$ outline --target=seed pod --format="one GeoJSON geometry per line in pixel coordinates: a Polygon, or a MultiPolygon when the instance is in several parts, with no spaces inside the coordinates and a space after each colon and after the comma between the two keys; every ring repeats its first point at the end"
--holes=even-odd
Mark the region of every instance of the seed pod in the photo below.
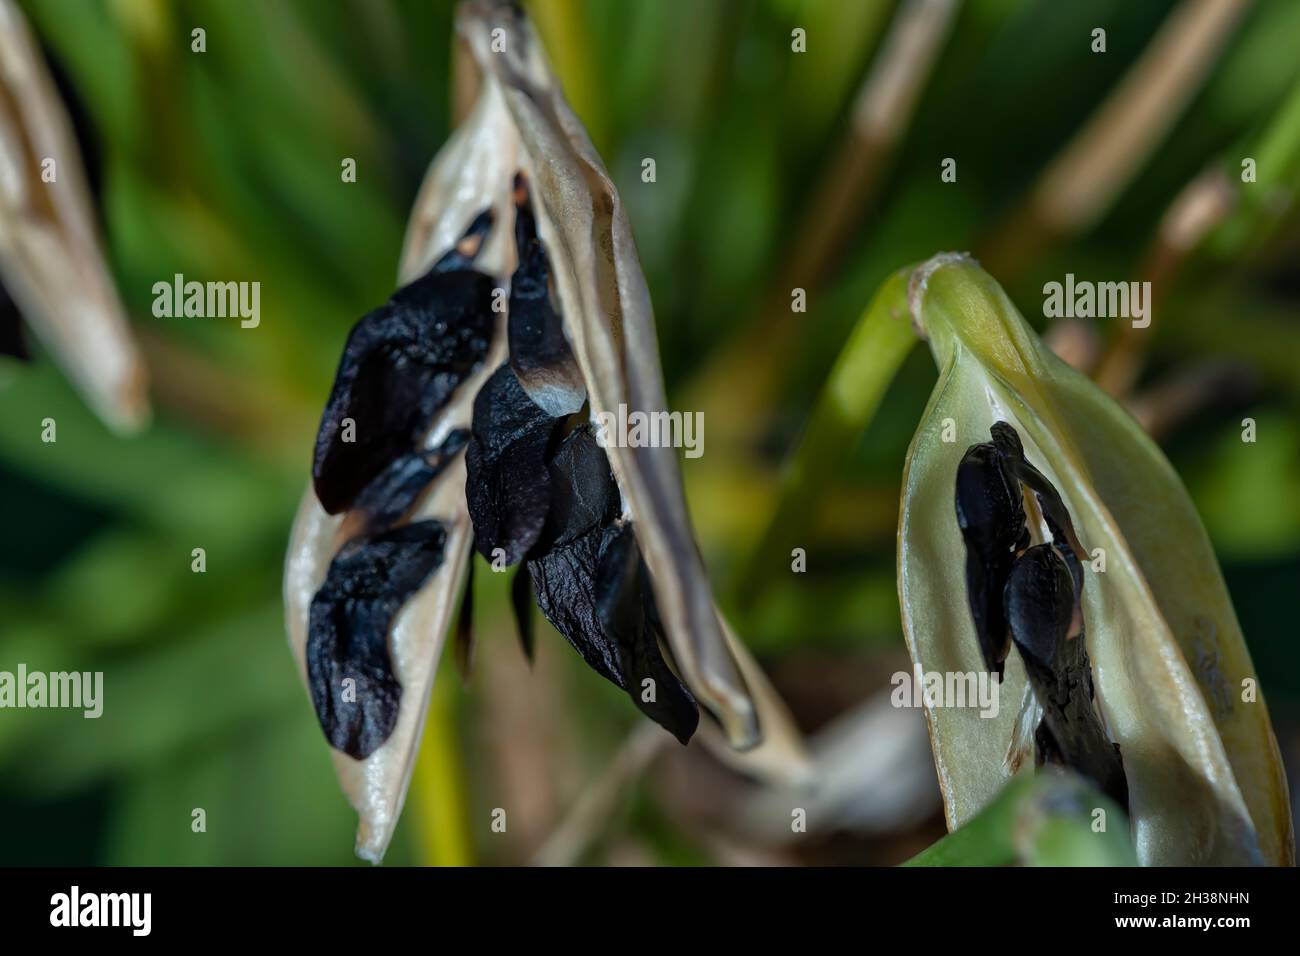
{"type": "Polygon", "coordinates": [[[102,253],[89,192],[74,130],[27,24],[13,0],[0,0],[0,321],[9,325],[0,337],[11,343],[18,341],[13,314],[20,313],[42,339],[96,412],[110,425],[125,430],[137,428],[148,414],[145,366],[130,335],[126,317],[102,253]],[[42,181],[42,162],[53,159],[54,181],[42,181]],[[6,300],[16,306],[5,320],[6,300]]]}
{"type": "MultiPolygon", "coordinates": [[[[967,256],[942,254],[914,271],[909,292],[912,317],[935,357],[940,377],[908,454],[904,475],[898,547],[899,589],[905,632],[913,659],[927,672],[973,672],[989,667],[967,597],[965,542],[951,498],[968,448],[988,441],[994,422],[1005,421],[1018,437],[1001,437],[1017,480],[1032,491],[1038,538],[1063,560],[1104,554],[1105,571],[1088,570],[1080,596],[1083,635],[1079,658],[1063,666],[1091,673],[1099,718],[1122,754],[1136,851],[1143,864],[1291,863],[1294,852],[1286,784],[1263,697],[1240,693],[1258,681],[1206,534],[1185,489],[1161,452],[1124,410],[1043,346],[996,283],[967,256]]],[[[960,826],[994,798],[1012,771],[1003,761],[1020,715],[1004,702],[1021,700],[1028,679],[1020,653],[1006,656],[999,714],[987,720],[971,709],[926,707],[933,749],[950,828],[960,826]]]]}
{"type": "Polygon", "coordinates": [[[666,407],[650,305],[625,214],[603,165],[559,91],[528,22],[512,3],[466,2],[458,9],[457,30],[473,69],[474,107],[431,165],[408,227],[399,275],[406,288],[364,321],[380,331],[353,331],[318,437],[313,483],[298,513],[286,565],[285,602],[290,641],[305,676],[310,669],[310,610],[339,548],[374,517],[354,518],[348,508],[411,522],[436,521],[444,534],[442,561],[392,616],[386,637],[393,677],[401,690],[397,716],[382,743],[359,759],[335,749],[339,779],[361,818],[356,851],[372,861],[381,858],[400,813],[438,658],[475,543],[483,555],[521,564],[511,591],[526,648],[532,645],[525,604],[532,589],[543,612],[597,671],[629,692],[637,706],[684,741],[696,727],[698,703],[712,719],[698,722],[707,745],[726,738],[729,754],[753,772],[796,778],[806,770],[799,738],[785,710],[716,611],[689,524],[673,448],[598,448],[590,422],[621,405],[654,412],[666,407]],[[463,430],[471,434],[465,456],[454,455],[419,494],[411,495],[405,456],[420,455],[463,430]],[[340,448],[346,418],[355,423],[366,448],[340,448]],[[431,342],[409,362],[410,338],[431,342]],[[486,308],[509,289],[505,314],[486,308]],[[400,508],[376,500],[400,491],[400,508]],[[643,697],[641,681],[653,679],[656,693],[643,697]]]}

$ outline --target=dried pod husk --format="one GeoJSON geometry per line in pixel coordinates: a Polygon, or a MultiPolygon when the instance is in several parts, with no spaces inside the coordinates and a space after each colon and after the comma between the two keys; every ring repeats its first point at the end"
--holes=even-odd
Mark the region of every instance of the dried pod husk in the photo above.
{"type": "Polygon", "coordinates": [[[95,411],[110,425],[127,431],[142,424],[148,413],[146,368],[131,336],[125,314],[102,252],[85,173],[73,127],[27,23],[12,0],[0,0],[0,322],[5,320],[4,300],[11,300],[7,341],[18,341],[12,317],[19,312],[47,346],[95,411]],[[56,177],[51,183],[42,180],[42,162],[53,160],[56,177]]]}
{"type": "MultiPolygon", "coordinates": [[[[940,376],[909,451],[903,481],[898,548],[899,588],[905,632],[912,657],[925,671],[976,673],[987,666],[969,604],[963,536],[952,504],[955,484],[965,450],[989,439],[991,425],[1001,420],[1014,428],[1035,471],[1019,475],[1028,486],[1041,478],[1057,490],[1087,564],[1080,600],[1098,716],[1122,754],[1136,851],[1143,864],[1292,863],[1294,852],[1287,788],[1262,692],[1242,694],[1259,684],[1208,538],[1186,492],[1164,455],[1124,410],[1043,346],[996,282],[967,257],[945,253],[914,271],[909,291],[913,323],[930,344],[940,376]]],[[[1027,676],[1019,654],[1008,654],[998,716],[983,719],[977,709],[927,706],[926,713],[949,827],[961,826],[992,799],[1012,772],[1003,760],[1014,737],[1027,676]]],[[[1040,537],[1061,537],[1064,518],[1043,509],[1040,537]]]]}
{"type": "MultiPolygon", "coordinates": [[[[372,861],[381,858],[400,814],[440,652],[464,582],[472,547],[503,547],[520,566],[512,591],[516,610],[526,627],[529,590],[555,592],[556,568],[540,564],[578,542],[547,536],[579,501],[540,493],[555,480],[556,449],[565,437],[589,427],[587,420],[620,404],[652,411],[665,408],[652,313],[625,214],[598,156],[558,89],[531,28],[514,4],[467,1],[458,10],[457,27],[476,98],[465,119],[434,160],[413,210],[398,274],[408,285],[461,249],[453,268],[490,276],[496,290],[509,290],[507,310],[491,312],[491,334],[483,356],[460,373],[450,392],[413,410],[394,394],[380,403],[375,421],[399,435],[353,473],[327,504],[344,510],[331,516],[309,488],[296,521],[286,565],[285,598],[289,639],[306,677],[310,606],[337,551],[365,521],[345,510],[367,501],[367,513],[396,511],[369,500],[378,480],[406,488],[399,456],[433,450],[457,431],[470,431],[469,452],[487,480],[467,483],[466,456],[456,454],[402,510],[402,521],[436,520],[445,533],[442,562],[393,616],[388,642],[393,675],[401,689],[397,719],[384,742],[361,760],[334,750],[341,785],[361,817],[356,852],[372,861]],[[491,226],[478,242],[461,244],[487,216],[491,226]]],[[[683,738],[699,704],[716,720],[745,770],[794,778],[807,772],[800,739],[784,707],[717,612],[692,535],[673,448],[610,448],[602,459],[612,479],[610,511],[589,529],[589,567],[569,582],[584,593],[565,604],[592,625],[566,634],[585,657],[601,641],[619,666],[606,675],[633,693],[628,675],[656,674],[663,713],[650,715],[683,738]],[[668,654],[659,651],[657,629],[662,629],[668,654]]],[[[347,398],[325,415],[325,428],[341,432],[347,398]]],[[[325,486],[331,485],[329,438],[323,453],[325,486]]],[[[719,733],[703,734],[711,746],[719,745],[719,733]]]]}

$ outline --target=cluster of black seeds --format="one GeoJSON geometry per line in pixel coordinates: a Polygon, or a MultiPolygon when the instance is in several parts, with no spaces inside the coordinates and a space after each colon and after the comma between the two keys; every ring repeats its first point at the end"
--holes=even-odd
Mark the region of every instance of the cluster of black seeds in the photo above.
{"type": "Polygon", "coordinates": [[[468,244],[477,250],[493,222],[489,211],[478,216],[462,241],[427,273],[396,292],[386,304],[363,317],[350,332],[316,440],[313,473],[316,495],[330,515],[349,509],[357,496],[401,455],[416,449],[435,414],[446,405],[455,390],[484,360],[491,344],[494,316],[490,306],[495,283],[491,276],[470,268],[473,259],[461,250],[468,244]]]}
{"type": "Polygon", "coordinates": [[[1119,746],[1108,740],[1094,704],[1094,684],[1084,636],[1081,600],[1084,578],[1070,515],[1056,489],[1025,457],[1020,437],[1010,424],[999,421],[990,428],[992,442],[970,445],[957,469],[955,498],[958,523],[965,541],[968,601],[986,667],[1001,678],[1012,642],[1019,652],[1044,716],[1035,731],[1035,763],[1070,767],[1091,779],[1109,796],[1127,810],[1128,792],[1119,746]],[[1032,492],[1053,541],[1031,545],[1022,488],[1032,492]]]}
{"type": "MultiPolygon", "coordinates": [[[[488,355],[494,327],[494,279],[472,267],[493,222],[489,211],[477,216],[460,242],[425,275],[399,290],[386,305],[362,318],[349,337],[317,437],[313,469],[315,493],[327,513],[347,513],[342,527],[349,539],[334,559],[311,605],[307,648],[308,682],[319,720],[332,745],[360,760],[386,741],[397,720],[401,694],[388,649],[389,630],[399,609],[442,564],[446,528],[436,520],[409,522],[409,514],[436,477],[464,448],[467,472],[466,498],[477,550],[495,565],[520,565],[511,590],[524,648],[532,656],[529,592],[545,616],[596,672],[625,690],[641,710],[686,743],[698,725],[697,703],[666,661],[649,576],[610,465],[590,425],[586,391],[550,290],[550,266],[522,175],[515,180],[517,270],[512,274],[507,329],[509,361],[494,371],[474,399],[472,429],[452,431],[433,451],[420,447],[433,418],[488,355]]],[[[472,579],[466,586],[457,643],[458,655],[466,666],[471,653],[472,579]]]]}
{"type": "Polygon", "coordinates": [[[508,330],[510,361],[496,370],[476,397],[467,459],[467,503],[474,526],[476,549],[487,559],[522,565],[515,579],[515,610],[526,612],[526,595],[530,585],[543,614],[593,669],[625,691],[642,711],[685,743],[699,724],[697,703],[666,662],[658,642],[662,633],[647,573],[630,522],[622,516],[621,496],[606,454],[593,433],[580,377],[548,290],[549,266],[522,183],[516,187],[516,239],[520,262],[512,278],[508,330]]]}
{"type": "Polygon", "coordinates": [[[396,613],[442,564],[447,529],[438,520],[407,521],[420,497],[468,442],[467,430],[452,431],[435,450],[420,448],[430,422],[460,384],[480,366],[490,348],[493,278],[472,268],[473,259],[493,222],[487,211],[476,218],[460,242],[425,275],[397,291],[386,305],[362,317],[350,334],[316,440],[312,475],[316,494],[327,513],[347,512],[342,528],[350,537],[333,560],[310,606],[306,654],[309,688],[319,721],[331,745],[360,760],[368,756],[390,736],[400,711],[401,686],[393,673],[387,638],[396,613]]]}

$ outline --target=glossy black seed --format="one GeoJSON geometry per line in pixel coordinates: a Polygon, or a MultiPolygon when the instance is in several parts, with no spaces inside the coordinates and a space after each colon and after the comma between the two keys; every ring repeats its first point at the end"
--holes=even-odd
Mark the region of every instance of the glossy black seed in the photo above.
{"type": "Polygon", "coordinates": [[[387,468],[366,487],[356,499],[349,514],[350,521],[355,515],[362,530],[372,532],[392,527],[411,511],[430,484],[469,442],[469,431],[465,429],[452,430],[439,447],[424,451],[406,453],[393,460],[387,468]]]}
{"type": "Polygon", "coordinates": [[[1001,677],[1010,645],[1002,604],[1002,594],[1015,552],[1025,534],[1025,517],[1019,486],[1007,472],[998,449],[993,443],[971,445],[957,468],[955,502],[957,519],[966,547],[967,594],[983,659],[987,669],[1001,677]]]}
{"type": "Polygon", "coordinates": [[[625,687],[617,648],[606,634],[599,615],[595,589],[597,573],[607,539],[613,537],[614,530],[595,527],[567,543],[530,559],[527,563],[538,606],[549,622],[574,646],[586,663],[602,676],[621,687],[625,687]]]}
{"type": "Polygon", "coordinates": [[[1065,562],[1050,544],[1040,544],[1028,549],[1014,565],[1005,586],[1004,599],[1005,612],[1012,637],[1032,679],[1054,680],[1058,651],[1066,639],[1071,619],[1074,597],[1073,582],[1065,562]]]}
{"type": "Polygon", "coordinates": [[[551,468],[552,507],[544,531],[527,562],[540,611],[595,671],[627,692],[637,707],[685,744],[698,726],[698,709],[693,698],[669,667],[660,649],[651,589],[630,523],[621,520],[619,492],[605,453],[587,424],[568,434],[557,450],[551,468]]]}
{"type": "Polygon", "coordinates": [[[1011,642],[1016,646],[1044,715],[1035,731],[1036,763],[1067,766],[1090,778],[1121,806],[1127,807],[1127,785],[1118,746],[1109,741],[1095,707],[1091,668],[1082,627],[1081,595],[1084,584],[1080,547],[1067,509],[1055,486],[1027,460],[1017,431],[1007,422],[997,422],[990,428],[991,442],[970,446],[957,469],[956,513],[966,546],[968,599],[985,663],[1000,675],[1011,642]],[[1053,541],[1031,547],[1021,487],[1032,490],[1053,541]]]}
{"type": "Polygon", "coordinates": [[[496,320],[491,305],[496,281],[484,274],[465,267],[476,255],[493,220],[489,212],[476,218],[463,238],[427,274],[395,292],[387,304],[365,315],[350,333],[322,419],[314,450],[313,477],[316,494],[327,513],[336,514],[351,507],[357,496],[399,456],[416,448],[436,413],[446,404],[455,390],[487,356],[496,320]]]}
{"type": "Polygon", "coordinates": [[[1002,457],[1014,460],[1024,460],[1023,444],[1016,429],[1005,421],[997,421],[990,426],[990,435],[992,443],[1002,457]]]}
{"type": "Polygon", "coordinates": [[[540,610],[594,671],[626,691],[638,708],[686,744],[698,725],[698,709],[691,695],[667,666],[647,617],[634,535],[629,524],[618,524],[607,527],[597,527],[527,562],[540,610]],[[648,678],[655,682],[651,685],[642,684],[648,678]]]}
{"type": "Polygon", "coordinates": [[[1073,577],[1068,564],[1052,545],[1042,544],[1028,549],[1015,563],[1006,585],[1005,608],[1012,636],[1024,662],[1026,672],[1045,714],[1036,733],[1036,762],[1066,766],[1092,779],[1104,792],[1127,809],[1127,785],[1117,745],[1110,743],[1095,709],[1091,669],[1084,636],[1069,637],[1076,599],[1073,577]]]}
{"type": "Polygon", "coordinates": [[[1074,583],[1076,602],[1075,609],[1081,622],[1082,616],[1080,601],[1083,587],[1083,571],[1080,557],[1083,552],[1076,536],[1068,510],[1057,489],[1025,456],[1023,446],[1018,434],[1010,424],[999,421],[990,428],[994,446],[998,449],[1003,467],[1019,493],[1021,484],[1033,492],[1039,509],[1052,537],[1052,542],[1069,567],[1074,583]]]}
{"type": "Polygon", "coordinates": [[[599,567],[595,591],[600,619],[619,647],[625,688],[636,705],[649,717],[674,734],[685,745],[698,727],[699,714],[696,701],[665,661],[654,624],[658,615],[649,613],[647,604],[652,602],[647,573],[630,522],[616,526],[616,535],[607,539],[599,567]]]}
{"type": "Polygon", "coordinates": [[[536,550],[541,551],[566,544],[594,528],[607,526],[615,521],[621,514],[621,496],[605,451],[601,448],[589,423],[584,423],[565,436],[554,453],[548,470],[551,501],[543,530],[537,541],[536,550]]]}
{"type": "Polygon", "coordinates": [[[558,422],[533,403],[520,384],[508,363],[497,369],[484,385],[475,400],[470,441],[466,455],[467,476],[466,495],[468,508],[474,527],[475,547],[486,559],[493,560],[495,549],[502,548],[507,566],[517,563],[532,548],[542,531],[550,505],[549,449],[558,422]]]}
{"type": "Polygon", "coordinates": [[[360,760],[370,755],[389,737],[397,720],[402,689],[393,672],[387,637],[393,620],[404,603],[441,564],[445,543],[445,528],[437,521],[422,521],[348,541],[332,561],[323,584],[311,602],[306,652],[309,689],[321,727],[332,746],[360,760]],[[344,687],[345,679],[356,683],[344,687]]]}
{"type": "Polygon", "coordinates": [[[511,279],[508,325],[508,338],[510,361],[523,388],[537,404],[554,418],[576,413],[586,401],[585,384],[564,333],[562,317],[553,305],[550,287],[550,267],[546,252],[538,234],[536,220],[522,175],[516,177],[515,236],[519,263],[511,279]]]}
{"type": "Polygon", "coordinates": [[[458,385],[482,362],[488,351],[494,318],[490,308],[493,280],[475,271],[430,273],[400,291],[388,304],[362,318],[349,337],[317,438],[313,474],[317,496],[328,513],[337,513],[351,506],[357,495],[400,455],[415,447],[435,414],[446,403],[458,385]],[[346,441],[345,421],[354,421],[355,441],[346,441]]]}
{"type": "MultiPolygon", "coordinates": [[[[1067,561],[1076,556],[1077,540],[1068,511],[1056,488],[1025,456],[1022,443],[1016,430],[1009,423],[998,421],[990,429],[994,444],[1000,456],[1004,469],[1016,485],[1022,484],[1033,492],[1043,516],[1053,535],[1054,542],[1067,561]]],[[[1076,587],[1081,586],[1081,574],[1076,579],[1076,587]]]]}

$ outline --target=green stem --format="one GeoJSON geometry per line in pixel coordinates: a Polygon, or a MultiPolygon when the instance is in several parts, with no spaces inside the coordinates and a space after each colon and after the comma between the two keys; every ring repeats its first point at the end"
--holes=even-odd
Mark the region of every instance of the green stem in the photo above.
{"type": "Polygon", "coordinates": [[[469,836],[471,832],[465,794],[463,769],[456,733],[456,721],[454,676],[448,668],[435,683],[417,761],[412,774],[411,801],[418,826],[417,858],[423,865],[453,867],[474,865],[474,855],[469,836]]]}
{"type": "Polygon", "coordinates": [[[800,444],[789,463],[772,517],[739,580],[740,606],[747,606],[778,566],[785,564],[792,549],[805,543],[816,503],[824,496],[831,481],[837,478],[858,439],[871,421],[886,390],[916,340],[909,318],[906,287],[913,268],[909,266],[894,273],[880,288],[855,327],[829,375],[800,444]]]}

